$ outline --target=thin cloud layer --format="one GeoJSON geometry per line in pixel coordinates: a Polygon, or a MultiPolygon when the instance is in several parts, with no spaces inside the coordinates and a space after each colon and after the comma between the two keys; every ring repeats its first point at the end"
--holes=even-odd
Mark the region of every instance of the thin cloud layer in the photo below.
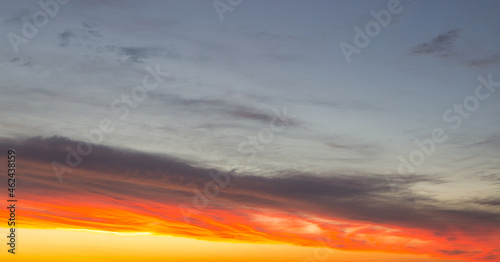
{"type": "Polygon", "coordinates": [[[493,66],[499,64],[500,64],[500,56],[499,54],[495,54],[485,58],[471,59],[464,62],[465,65],[469,67],[486,67],[493,66]]]}

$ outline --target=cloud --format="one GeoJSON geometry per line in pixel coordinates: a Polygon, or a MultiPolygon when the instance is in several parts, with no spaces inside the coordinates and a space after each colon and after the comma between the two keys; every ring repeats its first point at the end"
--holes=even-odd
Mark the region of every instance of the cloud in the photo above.
{"type": "Polygon", "coordinates": [[[59,46],[63,47],[67,47],[71,44],[77,46],[79,46],[85,43],[86,44],[92,43],[95,44],[97,38],[102,37],[102,34],[96,29],[96,26],[91,25],[87,23],[82,23],[82,27],[76,28],[67,29],[62,32],[58,34],[59,42],[59,46]]]}
{"type": "Polygon", "coordinates": [[[59,46],[64,47],[74,46],[75,47],[84,47],[87,49],[91,49],[99,53],[105,51],[118,56],[121,62],[126,63],[142,63],[150,57],[163,57],[173,59],[178,59],[182,57],[173,45],[163,47],[141,46],[122,46],[110,44],[106,44],[105,42],[97,41],[104,36],[97,28],[97,26],[91,23],[83,22],[79,28],[69,28],[58,34],[59,46]]]}
{"type": "Polygon", "coordinates": [[[91,29],[95,28],[95,25],[93,25],[89,23],[84,22],[83,21],[82,26],[86,28],[91,29]]]}
{"type": "MultiPolygon", "coordinates": [[[[18,173],[23,185],[18,193],[25,206],[23,221],[69,227],[78,227],[116,231],[144,231],[195,237],[205,239],[222,239],[229,238],[252,241],[275,241],[303,245],[309,245],[323,233],[336,234],[335,246],[355,250],[376,250],[382,246],[390,252],[397,238],[405,243],[414,238],[424,241],[420,247],[405,248],[405,252],[434,253],[447,256],[470,255],[453,251],[462,249],[458,243],[471,243],[487,252],[494,252],[489,236],[493,237],[500,232],[499,214],[485,211],[431,207],[415,209],[411,200],[418,199],[431,200],[412,192],[411,187],[416,184],[435,181],[429,177],[411,177],[399,183],[397,192],[390,193],[385,179],[374,174],[356,175],[303,173],[290,170],[283,170],[266,177],[249,174],[238,174],[236,170],[220,170],[222,174],[231,173],[228,187],[218,187],[220,194],[210,200],[204,208],[194,208],[196,192],[213,192],[215,183],[211,175],[219,172],[196,163],[170,157],[101,146],[93,144],[90,155],[83,157],[80,165],[64,175],[62,183],[58,181],[51,165],[54,161],[65,163],[69,146],[75,150],[87,150],[89,145],[77,147],[77,142],[61,137],[42,138],[35,137],[24,140],[0,140],[0,150],[15,149],[19,165],[18,173]],[[196,211],[191,216],[192,223],[185,223],[179,203],[196,211]],[[365,241],[367,235],[379,236],[378,245],[365,241]],[[280,221],[285,221],[289,226],[283,227],[280,221]],[[386,244],[382,236],[389,236],[386,244]],[[211,190],[205,187],[212,182],[211,190]]],[[[200,197],[198,203],[204,202],[200,197]]]]}
{"type": "Polygon", "coordinates": [[[29,60],[22,59],[18,57],[15,57],[9,60],[9,62],[13,65],[24,67],[32,67],[33,65],[33,61],[29,60]]]}
{"type": "Polygon", "coordinates": [[[360,156],[364,156],[368,159],[373,159],[375,154],[380,154],[384,149],[382,146],[375,143],[364,142],[357,138],[352,138],[345,136],[335,136],[331,137],[326,137],[322,140],[328,147],[336,151],[341,150],[342,154],[343,154],[347,157],[346,153],[356,153],[360,156]]]}
{"type": "Polygon", "coordinates": [[[60,41],[59,45],[64,47],[68,46],[69,43],[71,39],[76,37],[75,33],[69,30],[65,30],[65,31],[61,33],[60,32],[58,36],[60,40],[60,41]]]}
{"type": "Polygon", "coordinates": [[[467,253],[467,251],[455,250],[441,250],[439,251],[445,254],[452,255],[458,255],[462,254],[467,253]]]}
{"type": "MultiPolygon", "coordinates": [[[[267,123],[271,122],[274,117],[275,119],[275,115],[271,112],[267,112],[254,108],[244,106],[234,105],[227,111],[227,114],[237,118],[247,119],[251,120],[260,121],[267,123]]],[[[291,126],[297,126],[297,122],[293,122],[291,126]]]]}
{"type": "Polygon", "coordinates": [[[164,57],[172,59],[178,59],[182,57],[176,50],[174,46],[164,47],[135,46],[123,46],[107,45],[106,50],[113,53],[117,54],[121,60],[127,63],[142,63],[147,59],[151,57],[164,57]]]}
{"type": "Polygon", "coordinates": [[[500,133],[494,133],[477,141],[472,141],[466,146],[470,148],[473,147],[489,147],[498,148],[496,147],[500,146],[500,133]]]}
{"type": "Polygon", "coordinates": [[[487,181],[489,183],[496,185],[500,185],[500,173],[494,173],[492,174],[482,175],[481,178],[481,180],[487,181]]]}
{"type": "Polygon", "coordinates": [[[483,200],[477,200],[473,202],[480,205],[496,206],[499,206],[500,208],[500,199],[485,199],[483,200]]]}
{"type": "Polygon", "coordinates": [[[498,54],[494,54],[489,57],[478,59],[473,59],[465,61],[464,64],[469,67],[483,67],[492,66],[500,63],[500,55],[498,54]]]}
{"type": "Polygon", "coordinates": [[[114,51],[125,60],[132,63],[144,62],[144,59],[146,59],[153,55],[157,55],[160,50],[159,48],[149,47],[122,47],[114,46],[110,45],[109,47],[108,45],[109,50],[114,51]]]}
{"type": "Polygon", "coordinates": [[[497,256],[493,255],[490,255],[486,256],[480,259],[485,260],[492,260],[496,259],[497,256]]]}
{"type": "Polygon", "coordinates": [[[428,55],[433,54],[439,56],[448,56],[454,53],[456,39],[459,37],[460,29],[454,29],[443,34],[439,35],[428,42],[422,43],[412,48],[410,53],[416,55],[428,55]]]}
{"type": "MultiPolygon", "coordinates": [[[[175,107],[179,107],[178,111],[196,113],[193,115],[211,115],[216,116],[224,115],[231,118],[241,120],[248,120],[262,122],[268,124],[277,116],[272,110],[265,110],[253,106],[240,104],[234,101],[230,101],[225,99],[205,97],[197,98],[186,98],[178,95],[170,94],[155,94],[152,98],[160,100],[163,104],[167,104],[175,107]]],[[[291,118],[287,124],[288,126],[295,127],[300,126],[300,121],[296,119],[291,118]]],[[[224,123],[223,125],[232,124],[230,123],[224,123]]],[[[210,126],[214,126],[212,122],[210,126]]]]}
{"type": "MultiPolygon", "coordinates": [[[[298,173],[291,170],[278,172],[273,177],[265,177],[250,175],[236,175],[231,183],[232,190],[225,196],[220,196],[230,201],[235,197],[248,204],[257,199],[265,203],[267,199],[280,199],[285,202],[292,200],[300,202],[306,201],[311,207],[316,206],[328,213],[332,213],[337,208],[342,209],[361,218],[372,221],[379,220],[383,218],[394,217],[394,215],[374,210],[370,210],[369,206],[377,203],[378,209],[392,208],[405,209],[407,213],[402,213],[397,216],[406,217],[401,223],[407,223],[430,220],[420,214],[410,210],[412,207],[398,201],[399,196],[393,199],[387,199],[384,195],[388,190],[388,186],[383,178],[375,175],[355,176],[348,176],[340,174],[316,174],[298,173]],[[364,203],[360,200],[370,200],[364,203]],[[351,205],[357,203],[356,207],[351,205]]],[[[144,183],[151,187],[170,187],[190,191],[186,186],[201,186],[213,179],[208,174],[210,170],[175,158],[128,151],[93,145],[92,154],[86,158],[77,170],[106,171],[111,180],[144,183]]],[[[69,145],[76,149],[76,142],[60,137],[45,138],[35,137],[19,143],[10,143],[10,146],[18,149],[24,158],[51,163],[56,160],[63,163],[66,156],[65,147],[69,145]]],[[[476,213],[464,210],[458,211],[444,209],[431,211],[436,217],[439,213],[444,216],[448,213],[457,212],[461,217],[490,219],[495,218],[498,214],[476,213]]],[[[403,182],[401,190],[409,194],[408,188],[413,184],[433,180],[429,178],[409,178],[403,182]]],[[[46,179],[57,181],[54,174],[46,179]]],[[[7,148],[6,144],[2,144],[2,149],[7,148]]],[[[85,187],[85,183],[77,186],[85,187]]],[[[74,178],[68,177],[70,181],[74,178]]]]}

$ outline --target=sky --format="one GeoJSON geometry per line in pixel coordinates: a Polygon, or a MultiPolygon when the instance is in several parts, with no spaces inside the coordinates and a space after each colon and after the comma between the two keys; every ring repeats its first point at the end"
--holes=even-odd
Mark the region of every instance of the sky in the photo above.
{"type": "MultiPolygon", "coordinates": [[[[415,0],[345,1],[251,0],[145,1],[45,0],[1,2],[0,7],[0,148],[5,156],[10,148],[16,152],[17,246],[15,255],[4,245],[0,257],[16,261],[68,261],[68,256],[83,261],[247,261],[487,261],[500,261],[500,250],[495,242],[500,236],[500,91],[500,3],[496,1],[419,1],[415,0]]],[[[1,235],[9,235],[10,227],[5,223],[0,225],[1,235]]],[[[8,219],[10,210],[1,207],[0,217],[8,219]]],[[[7,174],[6,161],[0,167],[7,174]]],[[[0,198],[9,199],[7,191],[0,198]]]]}

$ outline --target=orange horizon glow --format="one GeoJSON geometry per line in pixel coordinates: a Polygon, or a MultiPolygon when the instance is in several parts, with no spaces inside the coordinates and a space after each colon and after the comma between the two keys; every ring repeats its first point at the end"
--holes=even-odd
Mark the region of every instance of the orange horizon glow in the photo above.
{"type": "MultiPolygon", "coordinates": [[[[354,252],[382,253],[404,255],[422,255],[437,259],[456,259],[464,261],[474,261],[484,258],[484,253],[480,256],[478,251],[488,252],[495,255],[499,253],[496,244],[480,232],[474,234],[455,229],[445,236],[437,235],[430,230],[419,228],[406,228],[396,225],[366,222],[297,212],[293,213],[277,208],[234,207],[230,208],[223,208],[212,205],[191,215],[192,223],[185,222],[177,203],[164,203],[147,199],[141,199],[130,196],[108,196],[97,189],[93,192],[78,192],[68,191],[64,194],[55,191],[50,194],[41,194],[37,192],[19,191],[17,213],[19,227],[27,229],[42,229],[77,234],[123,235],[120,237],[148,237],[167,236],[219,243],[282,245],[301,247],[309,247],[326,246],[335,250],[354,252]],[[455,250],[467,250],[466,254],[455,250]],[[458,241],[450,242],[450,237],[458,241]]],[[[52,170],[46,165],[32,162],[24,167],[27,172],[35,172],[40,176],[53,176],[52,170]]],[[[107,173],[82,170],[79,175],[90,178],[107,176],[107,173]]],[[[480,228],[491,236],[500,235],[497,229],[480,228]]],[[[7,216],[7,210],[1,209],[0,216],[7,216]]],[[[65,183],[56,184],[62,188],[69,186],[65,183]]],[[[30,178],[35,181],[43,183],[42,179],[30,178]]]]}
{"type": "MultiPolygon", "coordinates": [[[[205,222],[204,226],[191,225],[174,216],[166,217],[165,214],[174,213],[178,207],[164,205],[160,207],[142,212],[132,212],[126,208],[120,208],[113,204],[96,206],[74,199],[68,199],[73,205],[59,205],[51,204],[46,198],[44,202],[33,201],[25,199],[21,201],[23,210],[19,212],[19,220],[22,228],[35,229],[55,229],[59,231],[72,231],[92,233],[111,234],[125,236],[162,236],[183,237],[214,242],[245,243],[260,244],[280,244],[309,247],[326,246],[340,250],[360,252],[377,252],[414,255],[427,255],[434,258],[447,259],[457,259],[473,261],[478,258],[457,254],[447,255],[435,252],[437,246],[441,250],[454,250],[455,246],[447,244],[446,237],[433,236],[431,232],[414,229],[406,229],[349,221],[317,219],[281,214],[277,211],[256,212],[248,215],[254,219],[247,219],[233,215],[229,212],[213,210],[192,217],[205,222]],[[33,210],[43,210],[49,213],[57,213],[58,215],[41,214],[33,210]],[[89,218],[88,222],[75,217],[89,218]],[[221,221],[217,221],[213,217],[225,218],[221,221]],[[266,230],[257,230],[262,227],[266,230]],[[321,240],[317,238],[323,236],[321,240]]],[[[491,242],[481,242],[481,238],[473,238],[456,232],[455,237],[460,238],[464,247],[471,247],[478,250],[493,250],[497,247],[491,242]]],[[[0,215],[5,216],[7,212],[1,211],[0,215]]]]}

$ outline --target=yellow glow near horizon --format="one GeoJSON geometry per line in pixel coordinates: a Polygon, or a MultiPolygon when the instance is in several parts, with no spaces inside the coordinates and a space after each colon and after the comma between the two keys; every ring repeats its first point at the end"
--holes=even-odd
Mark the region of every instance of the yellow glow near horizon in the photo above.
{"type": "MultiPolygon", "coordinates": [[[[334,261],[338,262],[357,261],[419,262],[434,261],[452,261],[450,260],[430,260],[424,256],[389,254],[370,252],[356,252],[342,251],[317,247],[303,247],[288,245],[215,242],[179,237],[166,236],[151,234],[126,234],[107,231],[78,229],[34,229],[20,228],[18,232],[16,255],[9,254],[6,247],[0,254],[0,261],[35,261],[39,262],[50,261],[70,261],[74,262],[85,261],[109,262],[114,261],[151,261],[155,262],[174,261],[188,262],[201,261],[232,261],[282,261],[299,262],[334,261]],[[326,260],[317,259],[326,257],[326,260]]],[[[0,228],[2,235],[7,233],[8,228],[0,228]]]]}
{"type": "MultiPolygon", "coordinates": [[[[145,235],[151,235],[154,233],[148,232],[119,232],[105,231],[99,230],[81,229],[63,228],[56,228],[56,230],[76,231],[100,233],[111,234],[113,234],[123,236],[145,235]]],[[[169,237],[171,237],[167,235],[163,235],[169,237]]]]}

